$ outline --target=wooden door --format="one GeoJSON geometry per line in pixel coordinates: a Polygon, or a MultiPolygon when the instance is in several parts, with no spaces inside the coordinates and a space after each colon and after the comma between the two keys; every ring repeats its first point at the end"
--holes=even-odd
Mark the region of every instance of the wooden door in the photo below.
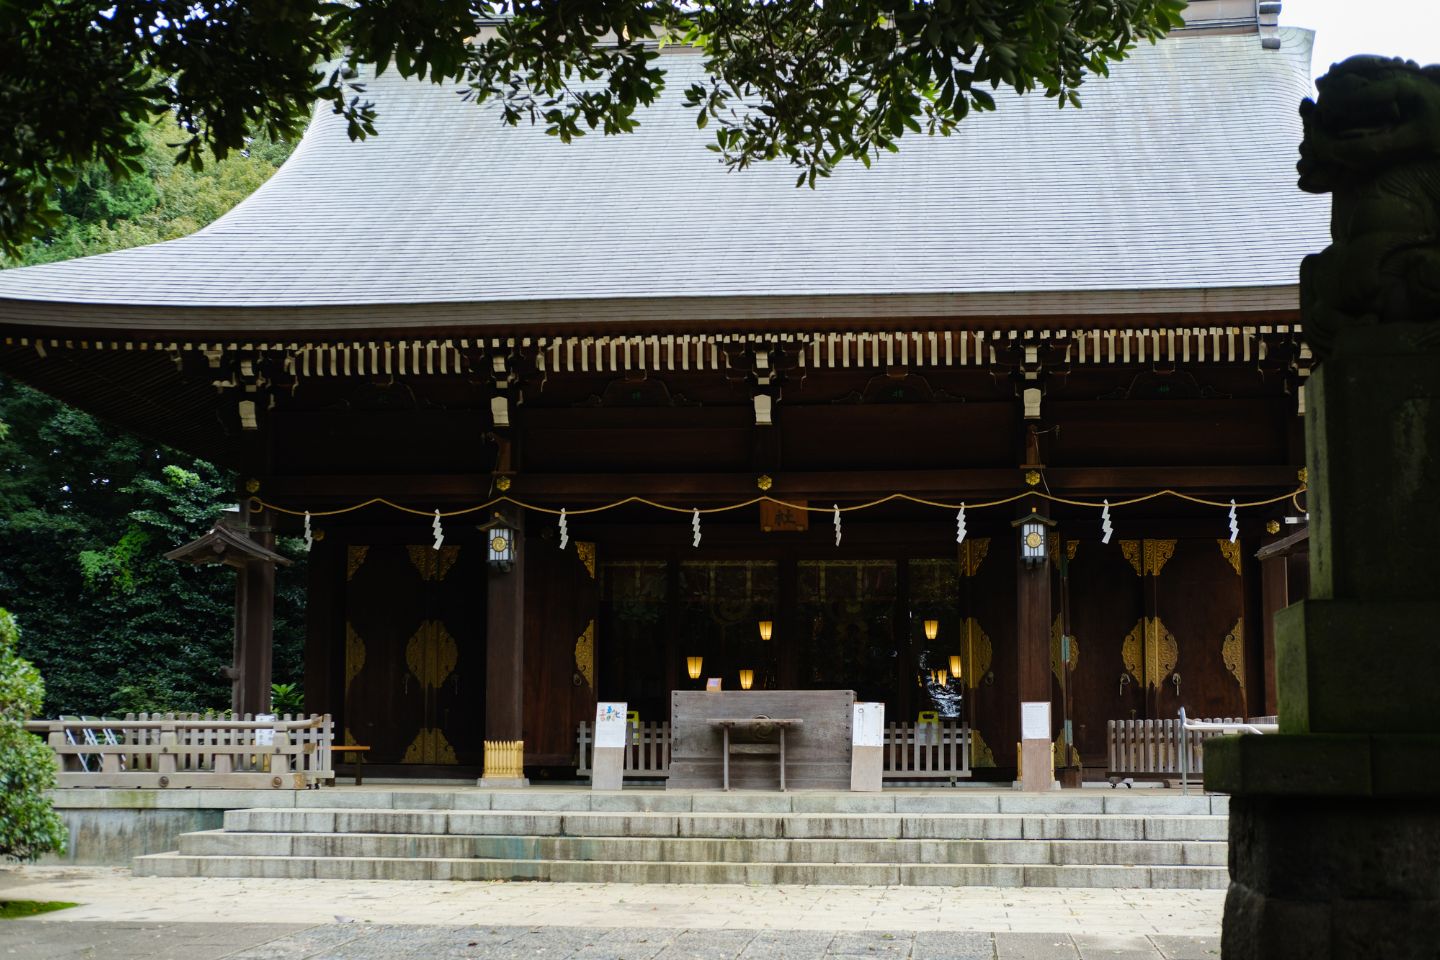
{"type": "Polygon", "coordinates": [[[482,757],[484,702],[484,623],[485,573],[482,549],[474,547],[382,544],[347,547],[344,735],[347,741],[372,746],[367,763],[478,766],[482,757]]]}
{"type": "MultiPolygon", "coordinates": [[[[1085,765],[1104,765],[1107,754],[1107,723],[1111,720],[1146,717],[1143,677],[1130,674],[1123,649],[1133,629],[1144,622],[1141,571],[1127,559],[1125,547],[1118,541],[1106,545],[1094,540],[1072,541],[1066,543],[1069,590],[1070,633],[1072,637],[1071,717],[1077,749],[1085,765]]],[[[1058,631],[1052,646],[1052,670],[1060,672],[1058,631]]]]}
{"type": "Polygon", "coordinates": [[[1155,617],[1169,672],[1155,679],[1155,717],[1173,719],[1182,705],[1190,717],[1243,717],[1248,713],[1244,678],[1244,602],[1240,546],[1225,539],[1207,538],[1176,540],[1173,556],[1158,573],[1155,582],[1155,617]]]}
{"type": "Polygon", "coordinates": [[[593,720],[596,696],[598,592],[595,543],[573,542],[562,552],[554,542],[536,537],[525,555],[524,740],[527,766],[573,766],[576,762],[576,732],[580,720],[593,720]]]}
{"type": "Polygon", "coordinates": [[[973,768],[997,767],[1005,771],[1016,768],[1015,745],[1019,735],[1016,684],[1018,657],[1016,647],[1015,556],[1014,537],[971,537],[958,546],[961,578],[959,643],[965,699],[965,714],[972,728],[973,768]]]}

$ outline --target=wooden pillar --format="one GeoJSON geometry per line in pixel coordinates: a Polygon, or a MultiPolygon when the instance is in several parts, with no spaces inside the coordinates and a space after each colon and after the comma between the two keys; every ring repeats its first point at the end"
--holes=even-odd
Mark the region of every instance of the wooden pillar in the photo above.
{"type": "Polygon", "coordinates": [[[304,664],[304,691],[306,713],[330,713],[337,718],[337,729],[341,729],[344,696],[343,597],[344,593],[343,564],[344,545],[337,546],[337,541],[326,538],[316,540],[309,554],[307,566],[307,589],[305,613],[306,629],[304,664]]]}
{"type": "MultiPolygon", "coordinates": [[[[1016,623],[1017,667],[1017,713],[1025,701],[1051,701],[1052,692],[1049,637],[1053,617],[1050,564],[1046,562],[1030,566],[1021,555],[1022,551],[1016,551],[1017,618],[1016,623]]],[[[1019,773],[1027,788],[1049,790],[1052,776],[1049,758],[1032,749],[1025,753],[1019,773]]],[[[1031,504],[1027,502],[1019,512],[1022,516],[1033,512],[1045,515],[1044,504],[1031,504]]],[[[1010,530],[1010,535],[1019,536],[1018,530],[1010,530]]],[[[1052,709],[1052,718],[1058,713],[1052,709]]]]}
{"type": "Polygon", "coordinates": [[[480,781],[481,786],[527,786],[523,771],[524,610],[524,515],[512,520],[514,560],[508,573],[490,565],[487,584],[486,635],[486,681],[484,773],[480,781]]]}
{"type": "MultiPolygon", "coordinates": [[[[232,683],[232,708],[237,715],[269,713],[271,705],[275,569],[272,563],[251,559],[237,568],[232,683]]],[[[268,512],[248,513],[250,539],[273,551],[275,540],[268,512]]],[[[249,507],[242,503],[242,516],[249,507]]]]}
{"type": "MultiPolygon", "coordinates": [[[[237,567],[236,586],[232,708],[237,715],[269,713],[271,705],[275,572],[273,564],[251,559],[237,567]]],[[[263,403],[255,403],[258,413],[256,427],[243,429],[239,436],[240,460],[239,520],[249,538],[272,552],[275,546],[274,514],[267,510],[252,511],[250,497],[265,496],[258,478],[272,474],[273,415],[263,403]]]]}

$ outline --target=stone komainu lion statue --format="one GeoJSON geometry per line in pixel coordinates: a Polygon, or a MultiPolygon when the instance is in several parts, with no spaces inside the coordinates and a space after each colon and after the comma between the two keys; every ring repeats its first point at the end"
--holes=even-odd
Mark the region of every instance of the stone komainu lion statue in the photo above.
{"type": "Polygon", "coordinates": [[[1305,257],[1301,267],[1301,308],[1308,342],[1321,360],[1331,352],[1336,335],[1344,328],[1385,323],[1435,322],[1440,332],[1440,66],[1424,67],[1404,60],[1358,55],[1339,64],[1317,82],[1319,96],[1301,104],[1304,133],[1298,166],[1300,188],[1311,193],[1334,193],[1331,224],[1332,244],[1321,253],[1305,257]]]}

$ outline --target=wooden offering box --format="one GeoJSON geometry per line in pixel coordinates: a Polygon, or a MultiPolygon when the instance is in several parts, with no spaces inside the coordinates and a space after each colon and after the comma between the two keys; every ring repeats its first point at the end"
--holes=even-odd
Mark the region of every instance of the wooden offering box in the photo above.
{"type": "MultiPolygon", "coordinates": [[[[784,718],[803,722],[788,728],[786,746],[786,786],[791,789],[823,789],[846,790],[850,789],[854,690],[819,690],[815,691],[671,691],[672,744],[670,773],[666,789],[718,789],[722,786],[723,746],[722,729],[712,721],[720,719],[784,718]]],[[[730,788],[779,790],[778,758],[775,754],[734,752],[730,756],[730,788]]],[[[740,733],[737,727],[730,736],[778,739],[778,729],[740,733]]]]}

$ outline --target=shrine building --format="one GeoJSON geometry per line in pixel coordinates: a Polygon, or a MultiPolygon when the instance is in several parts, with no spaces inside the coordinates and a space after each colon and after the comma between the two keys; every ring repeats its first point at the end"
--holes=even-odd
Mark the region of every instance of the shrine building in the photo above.
{"type": "MultiPolygon", "coordinates": [[[[370,745],[369,775],[476,777],[489,744],[519,742],[530,777],[575,775],[578,728],[602,701],[623,701],[645,721],[666,720],[672,690],[840,688],[885,705],[887,719],[963,718],[976,779],[1013,779],[1022,702],[1051,701],[1056,760],[1067,782],[1103,775],[1110,719],[1258,716],[1275,712],[1270,614],[1305,592],[1303,567],[1285,557],[1304,514],[1302,422],[1310,357],[1298,322],[1298,263],[1327,242],[1328,201],[1294,189],[1299,101],[1310,93],[1310,32],[1274,26],[1255,2],[1193,2],[1190,25],[1084,83],[1082,110],[1011,93],[948,138],[911,135],[868,170],[849,162],[810,191],[781,163],[727,174],[678,93],[703,74],[698,53],[666,48],[667,93],[628,136],[586,135],[569,146],[460,97],[454,87],[382,76],[369,83],[380,135],[351,143],[343,120],[322,107],[289,161],[253,195],[198,234],[165,243],[0,273],[0,370],[122,427],[237,471],[246,530],[266,550],[281,536],[309,536],[305,694],[307,711],[332,713],[348,741],[370,745]]],[[[271,574],[262,562],[239,576],[235,708],[268,708],[271,574]]]]}

